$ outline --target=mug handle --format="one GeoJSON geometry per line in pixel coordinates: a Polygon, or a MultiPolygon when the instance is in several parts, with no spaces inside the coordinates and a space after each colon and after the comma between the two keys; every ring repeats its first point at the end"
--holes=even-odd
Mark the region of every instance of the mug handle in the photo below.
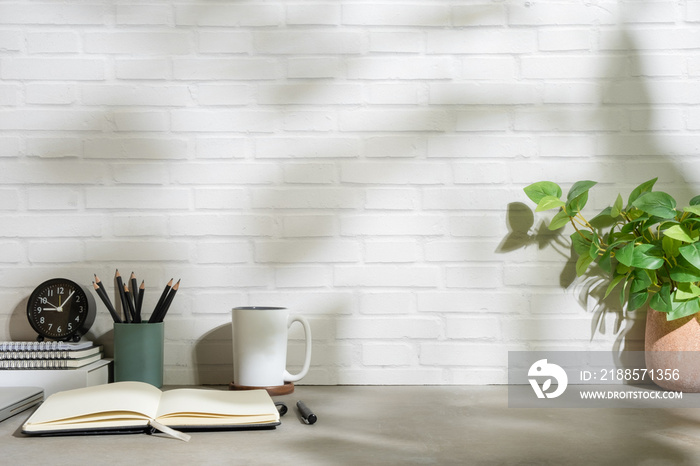
{"type": "Polygon", "coordinates": [[[284,375],[284,382],[294,382],[299,380],[305,376],[310,368],[311,352],[311,342],[312,344],[310,325],[304,316],[291,316],[288,328],[296,321],[301,323],[304,328],[306,345],[305,354],[305,359],[303,367],[299,373],[295,374],[290,374],[285,368],[284,375]]]}

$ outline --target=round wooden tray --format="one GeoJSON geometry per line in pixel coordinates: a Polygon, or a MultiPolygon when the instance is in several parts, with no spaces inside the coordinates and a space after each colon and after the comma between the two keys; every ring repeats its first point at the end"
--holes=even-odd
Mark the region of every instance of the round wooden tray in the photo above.
{"type": "Polygon", "coordinates": [[[283,385],[279,386],[264,387],[252,386],[246,386],[238,385],[233,382],[229,383],[229,390],[242,390],[263,389],[267,390],[268,394],[272,396],[286,395],[294,392],[294,386],[293,382],[287,382],[283,385]]]}

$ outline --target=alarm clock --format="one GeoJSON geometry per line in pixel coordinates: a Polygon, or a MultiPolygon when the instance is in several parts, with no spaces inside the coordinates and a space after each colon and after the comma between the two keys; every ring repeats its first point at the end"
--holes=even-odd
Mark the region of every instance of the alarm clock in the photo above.
{"type": "Polygon", "coordinates": [[[94,321],[96,313],[96,306],[94,298],[88,289],[68,279],[62,278],[53,278],[42,283],[34,289],[28,301],[27,308],[27,317],[31,326],[38,334],[37,340],[42,341],[46,338],[63,341],[78,341],[90,328],[94,321]]]}

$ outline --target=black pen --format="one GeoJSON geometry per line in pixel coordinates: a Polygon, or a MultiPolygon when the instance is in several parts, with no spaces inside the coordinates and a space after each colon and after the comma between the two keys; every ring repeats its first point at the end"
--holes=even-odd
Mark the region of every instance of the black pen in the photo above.
{"type": "Polygon", "coordinates": [[[298,401],[296,404],[302,418],[306,424],[313,424],[317,421],[317,417],[302,401],[298,401]]]}

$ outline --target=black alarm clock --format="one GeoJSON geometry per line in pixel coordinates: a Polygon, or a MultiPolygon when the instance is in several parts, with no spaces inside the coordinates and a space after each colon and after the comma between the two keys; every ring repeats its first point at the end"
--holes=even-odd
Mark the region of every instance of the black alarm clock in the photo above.
{"type": "Polygon", "coordinates": [[[45,281],[34,289],[30,297],[27,306],[27,317],[31,326],[38,334],[37,340],[42,342],[45,338],[63,341],[78,341],[90,328],[94,322],[96,313],[96,306],[94,298],[88,289],[68,279],[62,278],[56,278],[45,281]]]}

